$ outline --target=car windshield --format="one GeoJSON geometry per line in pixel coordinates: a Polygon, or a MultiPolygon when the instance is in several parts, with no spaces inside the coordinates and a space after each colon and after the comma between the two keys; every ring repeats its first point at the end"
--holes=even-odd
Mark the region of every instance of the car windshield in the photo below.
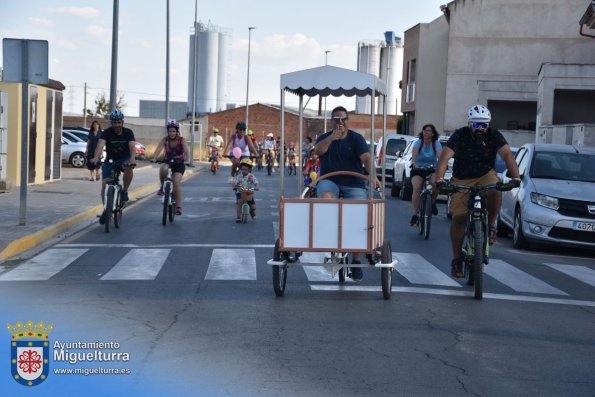
{"type": "Polygon", "coordinates": [[[533,161],[531,173],[531,178],[553,179],[591,182],[595,182],[595,172],[592,171],[595,169],[595,156],[575,153],[547,152],[537,152],[533,161]]]}
{"type": "Polygon", "coordinates": [[[386,153],[389,155],[396,155],[398,151],[399,152],[403,152],[407,144],[407,141],[403,139],[389,139],[387,142],[386,153]]]}

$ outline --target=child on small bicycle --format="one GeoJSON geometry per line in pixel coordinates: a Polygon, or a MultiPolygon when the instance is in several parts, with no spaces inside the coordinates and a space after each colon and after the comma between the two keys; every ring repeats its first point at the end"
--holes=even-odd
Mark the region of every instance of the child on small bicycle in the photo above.
{"type": "Polygon", "coordinates": [[[254,191],[259,191],[259,184],[257,179],[251,172],[253,165],[252,161],[248,158],[240,160],[240,171],[233,181],[233,188],[236,193],[236,216],[237,214],[236,223],[241,223],[241,209],[243,204],[246,203],[250,206],[250,214],[253,220],[256,216],[256,207],[254,199],[254,191]]]}
{"type": "Polygon", "coordinates": [[[303,168],[304,183],[306,186],[306,180],[311,179],[307,182],[310,183],[312,180],[312,172],[316,172],[316,178],[320,176],[320,161],[318,157],[315,153],[314,149],[311,149],[310,151],[308,160],[306,161],[304,169],[303,168]]]}
{"type": "Polygon", "coordinates": [[[294,143],[292,140],[289,144],[288,153],[287,151],[288,165],[288,172],[290,176],[293,172],[293,175],[296,175],[296,157],[297,157],[294,143]]]}

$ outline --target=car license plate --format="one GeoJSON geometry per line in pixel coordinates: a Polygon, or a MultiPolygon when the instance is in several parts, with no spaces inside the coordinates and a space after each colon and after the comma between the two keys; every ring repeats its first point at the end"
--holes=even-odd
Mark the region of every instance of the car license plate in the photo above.
{"type": "Polygon", "coordinates": [[[595,232],[595,223],[579,222],[574,222],[573,227],[574,230],[578,230],[591,232],[595,232]]]}

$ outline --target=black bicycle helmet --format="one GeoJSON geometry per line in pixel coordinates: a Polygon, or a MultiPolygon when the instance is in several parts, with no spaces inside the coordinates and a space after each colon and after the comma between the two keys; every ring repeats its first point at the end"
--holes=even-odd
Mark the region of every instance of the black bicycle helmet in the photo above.
{"type": "Polygon", "coordinates": [[[246,123],[242,121],[241,121],[236,124],[236,130],[246,130],[246,123]]]}

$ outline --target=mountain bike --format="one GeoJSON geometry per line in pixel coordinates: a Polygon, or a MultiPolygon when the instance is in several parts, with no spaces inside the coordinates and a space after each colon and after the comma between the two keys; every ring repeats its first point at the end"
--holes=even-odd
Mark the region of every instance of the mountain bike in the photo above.
{"type": "Polygon", "coordinates": [[[426,240],[429,239],[432,215],[432,186],[430,182],[430,175],[435,172],[435,168],[431,167],[415,167],[417,174],[423,178],[422,189],[420,193],[419,206],[419,211],[418,224],[419,234],[423,236],[426,240]]]}
{"type": "Polygon", "coordinates": [[[518,186],[518,181],[512,180],[505,184],[501,182],[483,186],[477,186],[453,184],[449,182],[440,185],[440,191],[445,194],[452,193],[465,190],[469,191],[467,210],[467,216],[465,226],[465,237],[462,254],[463,268],[464,274],[467,279],[467,285],[474,285],[474,298],[479,300],[483,298],[483,281],[484,265],[489,264],[489,248],[488,237],[489,233],[488,214],[486,204],[486,191],[493,189],[501,191],[508,191],[518,186]]]}
{"type": "Polygon", "coordinates": [[[120,228],[122,217],[122,212],[125,205],[122,199],[122,192],[123,188],[120,182],[120,176],[124,169],[123,167],[134,167],[136,164],[124,165],[114,165],[112,160],[108,162],[112,164],[111,171],[110,182],[106,184],[106,187],[104,193],[104,207],[105,221],[104,225],[106,233],[109,233],[111,220],[113,219],[115,229],[116,228],[120,228]]]}

